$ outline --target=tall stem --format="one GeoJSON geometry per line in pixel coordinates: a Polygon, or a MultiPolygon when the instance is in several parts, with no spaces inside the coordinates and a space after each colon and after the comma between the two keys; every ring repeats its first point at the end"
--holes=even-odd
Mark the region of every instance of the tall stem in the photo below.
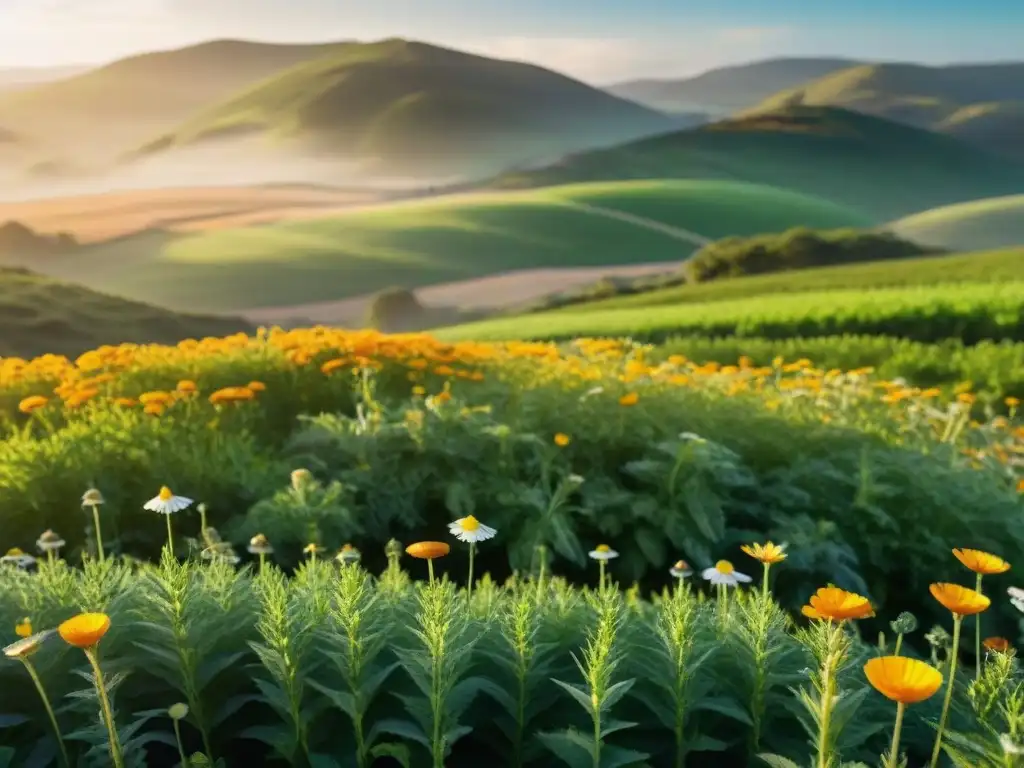
{"type": "Polygon", "coordinates": [[[896,640],[894,652],[894,656],[900,656],[900,652],[903,638],[903,633],[899,633],[896,640]]]}
{"type": "Polygon", "coordinates": [[[938,763],[942,742],[943,733],[951,701],[953,689],[955,685],[955,677],[962,621],[962,616],[954,614],[954,628],[951,652],[950,667],[945,697],[930,763],[930,768],[935,768],[938,763]]]}
{"type": "Polygon", "coordinates": [[[470,542],[469,557],[469,568],[467,590],[467,600],[471,600],[474,577],[474,566],[475,542],[470,542]]]}
{"type": "Polygon", "coordinates": [[[836,631],[842,632],[841,625],[834,625],[829,619],[829,632],[827,653],[822,666],[822,681],[823,687],[820,712],[820,724],[818,746],[817,768],[828,768],[830,762],[828,747],[833,698],[833,659],[836,631]]]}
{"type": "Polygon", "coordinates": [[[769,591],[769,574],[770,564],[764,562],[763,569],[763,575],[762,594],[765,602],[767,602],[769,591]]]}
{"type": "Polygon", "coordinates": [[[103,718],[107,729],[112,761],[115,768],[124,768],[123,758],[110,703],[106,692],[104,680],[95,647],[83,649],[94,671],[95,683],[100,702],[103,718]]]}
{"type": "Polygon", "coordinates": [[[168,547],[170,555],[174,558],[173,532],[172,529],[171,514],[165,514],[166,519],[168,539],[168,547]]]}
{"type": "MultiPolygon", "coordinates": [[[[975,645],[976,667],[976,679],[980,678],[981,674],[982,661],[981,650],[981,619],[982,613],[975,614],[975,645]]],[[[976,591],[981,595],[982,581],[983,575],[978,572],[976,580],[976,591]]]]}
{"type": "Polygon", "coordinates": [[[182,742],[180,730],[180,725],[178,719],[173,719],[173,725],[182,768],[187,768],[188,764],[182,742]]]}
{"type": "Polygon", "coordinates": [[[432,586],[434,582],[434,576],[433,559],[428,557],[428,564],[429,582],[432,586]]]}
{"type": "Polygon", "coordinates": [[[44,688],[42,682],[30,660],[26,657],[22,657],[21,660],[32,680],[40,696],[54,732],[60,751],[63,764],[68,768],[71,766],[67,753],[66,748],[56,717],[44,688]]]}
{"type": "Polygon", "coordinates": [[[599,582],[600,589],[603,593],[605,584],[605,573],[606,561],[603,559],[599,559],[599,571],[600,575],[599,582]]]}
{"type": "Polygon", "coordinates": [[[904,702],[898,702],[892,742],[886,768],[898,768],[899,762],[898,757],[902,723],[906,706],[904,702]]]}
{"type": "Polygon", "coordinates": [[[537,587],[536,603],[539,605],[543,597],[543,593],[546,573],[546,549],[542,548],[539,550],[540,556],[540,560],[539,573],[537,587]]]}
{"type": "Polygon", "coordinates": [[[92,509],[96,539],[97,555],[99,562],[103,564],[105,556],[101,532],[99,509],[97,504],[91,504],[92,509]]]}

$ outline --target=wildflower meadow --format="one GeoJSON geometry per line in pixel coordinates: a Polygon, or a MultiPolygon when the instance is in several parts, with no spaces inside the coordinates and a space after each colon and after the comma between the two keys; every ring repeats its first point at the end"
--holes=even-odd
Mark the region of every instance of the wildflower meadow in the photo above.
{"type": "Polygon", "coordinates": [[[808,360],[704,364],[625,342],[583,339],[570,344],[444,344],[426,336],[277,329],[256,335],[184,342],[175,347],[108,347],[70,359],[0,359],[0,648],[0,767],[69,766],[431,766],[756,766],[838,768],[862,765],[1003,768],[1024,762],[1024,680],[1016,656],[1024,598],[1012,575],[1024,558],[1024,436],[1016,400],[982,404],[967,381],[951,395],[878,378],[872,370],[821,370],[808,360]]]}

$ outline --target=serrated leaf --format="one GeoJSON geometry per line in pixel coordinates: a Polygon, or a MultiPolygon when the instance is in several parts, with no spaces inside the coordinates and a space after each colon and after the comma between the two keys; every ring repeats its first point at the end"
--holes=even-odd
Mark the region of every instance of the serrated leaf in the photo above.
{"type": "Polygon", "coordinates": [[[552,678],[551,679],[554,683],[567,692],[593,717],[595,713],[592,697],[575,685],[552,678]]]}
{"type": "Polygon", "coordinates": [[[601,728],[600,735],[602,739],[613,733],[623,730],[626,730],[637,726],[639,724],[635,722],[618,721],[613,719],[601,720],[601,728]]]}
{"type": "Polygon", "coordinates": [[[380,733],[386,733],[417,742],[430,750],[430,741],[423,731],[414,724],[408,721],[395,719],[385,719],[375,723],[370,732],[371,735],[375,736],[380,733]]]}
{"type": "Polygon", "coordinates": [[[602,711],[605,711],[613,706],[626,695],[636,682],[635,679],[629,679],[615,684],[609,687],[605,695],[600,703],[602,711]]]}
{"type": "Polygon", "coordinates": [[[560,733],[540,733],[537,737],[541,744],[571,768],[592,768],[594,760],[592,748],[586,741],[581,742],[578,734],[571,731],[560,733]]]}

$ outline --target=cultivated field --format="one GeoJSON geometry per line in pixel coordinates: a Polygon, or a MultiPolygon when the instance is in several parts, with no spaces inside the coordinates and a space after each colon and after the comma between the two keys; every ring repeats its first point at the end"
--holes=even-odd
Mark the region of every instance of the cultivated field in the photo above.
{"type": "MultiPolygon", "coordinates": [[[[954,250],[965,249],[1002,248],[1024,245],[1024,194],[1006,197],[982,199],[928,210],[893,222],[886,226],[900,236],[918,242],[954,250]]],[[[1024,260],[1020,265],[1020,274],[1024,276],[1024,260]]]]}

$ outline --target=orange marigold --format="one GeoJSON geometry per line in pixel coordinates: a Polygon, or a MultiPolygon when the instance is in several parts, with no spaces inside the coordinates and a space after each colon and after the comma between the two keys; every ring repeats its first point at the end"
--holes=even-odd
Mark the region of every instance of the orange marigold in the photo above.
{"type": "Polygon", "coordinates": [[[59,625],[58,630],[59,634],[69,645],[79,648],[86,649],[95,646],[102,638],[110,628],[110,618],[104,613],[84,613],[71,618],[59,625]]]}
{"type": "Polygon", "coordinates": [[[821,588],[809,599],[809,604],[802,608],[803,615],[811,619],[840,621],[867,618],[874,615],[874,611],[867,598],[857,594],[849,592],[839,588],[830,586],[821,588]]]}
{"type": "Polygon", "coordinates": [[[38,395],[23,398],[19,404],[18,409],[21,413],[28,414],[36,410],[45,406],[48,402],[48,398],[38,395]]]}
{"type": "Polygon", "coordinates": [[[891,700],[904,704],[920,703],[934,695],[942,685],[943,677],[939,671],[927,663],[903,656],[885,656],[870,659],[864,666],[864,672],[870,684],[878,691],[891,700]]]}
{"type": "Polygon", "coordinates": [[[631,392],[624,395],[619,398],[619,404],[622,406],[632,406],[638,403],[639,399],[639,395],[635,392],[631,392]]]}
{"type": "Polygon", "coordinates": [[[436,559],[447,555],[450,551],[450,547],[447,543],[432,541],[424,541],[412,544],[406,548],[406,553],[415,558],[420,559],[436,559]]]}
{"type": "Polygon", "coordinates": [[[974,590],[956,584],[944,583],[935,583],[930,585],[930,591],[934,598],[954,614],[961,616],[974,615],[982,612],[990,606],[990,598],[974,590]]]}
{"type": "Polygon", "coordinates": [[[983,641],[983,646],[988,650],[993,652],[1004,653],[1010,649],[1010,644],[1007,638],[1001,637],[989,637],[983,641]]]}
{"type": "Polygon", "coordinates": [[[970,570],[983,575],[990,575],[1004,573],[1010,569],[1010,564],[998,556],[974,549],[953,549],[952,552],[959,561],[970,570]]]}

